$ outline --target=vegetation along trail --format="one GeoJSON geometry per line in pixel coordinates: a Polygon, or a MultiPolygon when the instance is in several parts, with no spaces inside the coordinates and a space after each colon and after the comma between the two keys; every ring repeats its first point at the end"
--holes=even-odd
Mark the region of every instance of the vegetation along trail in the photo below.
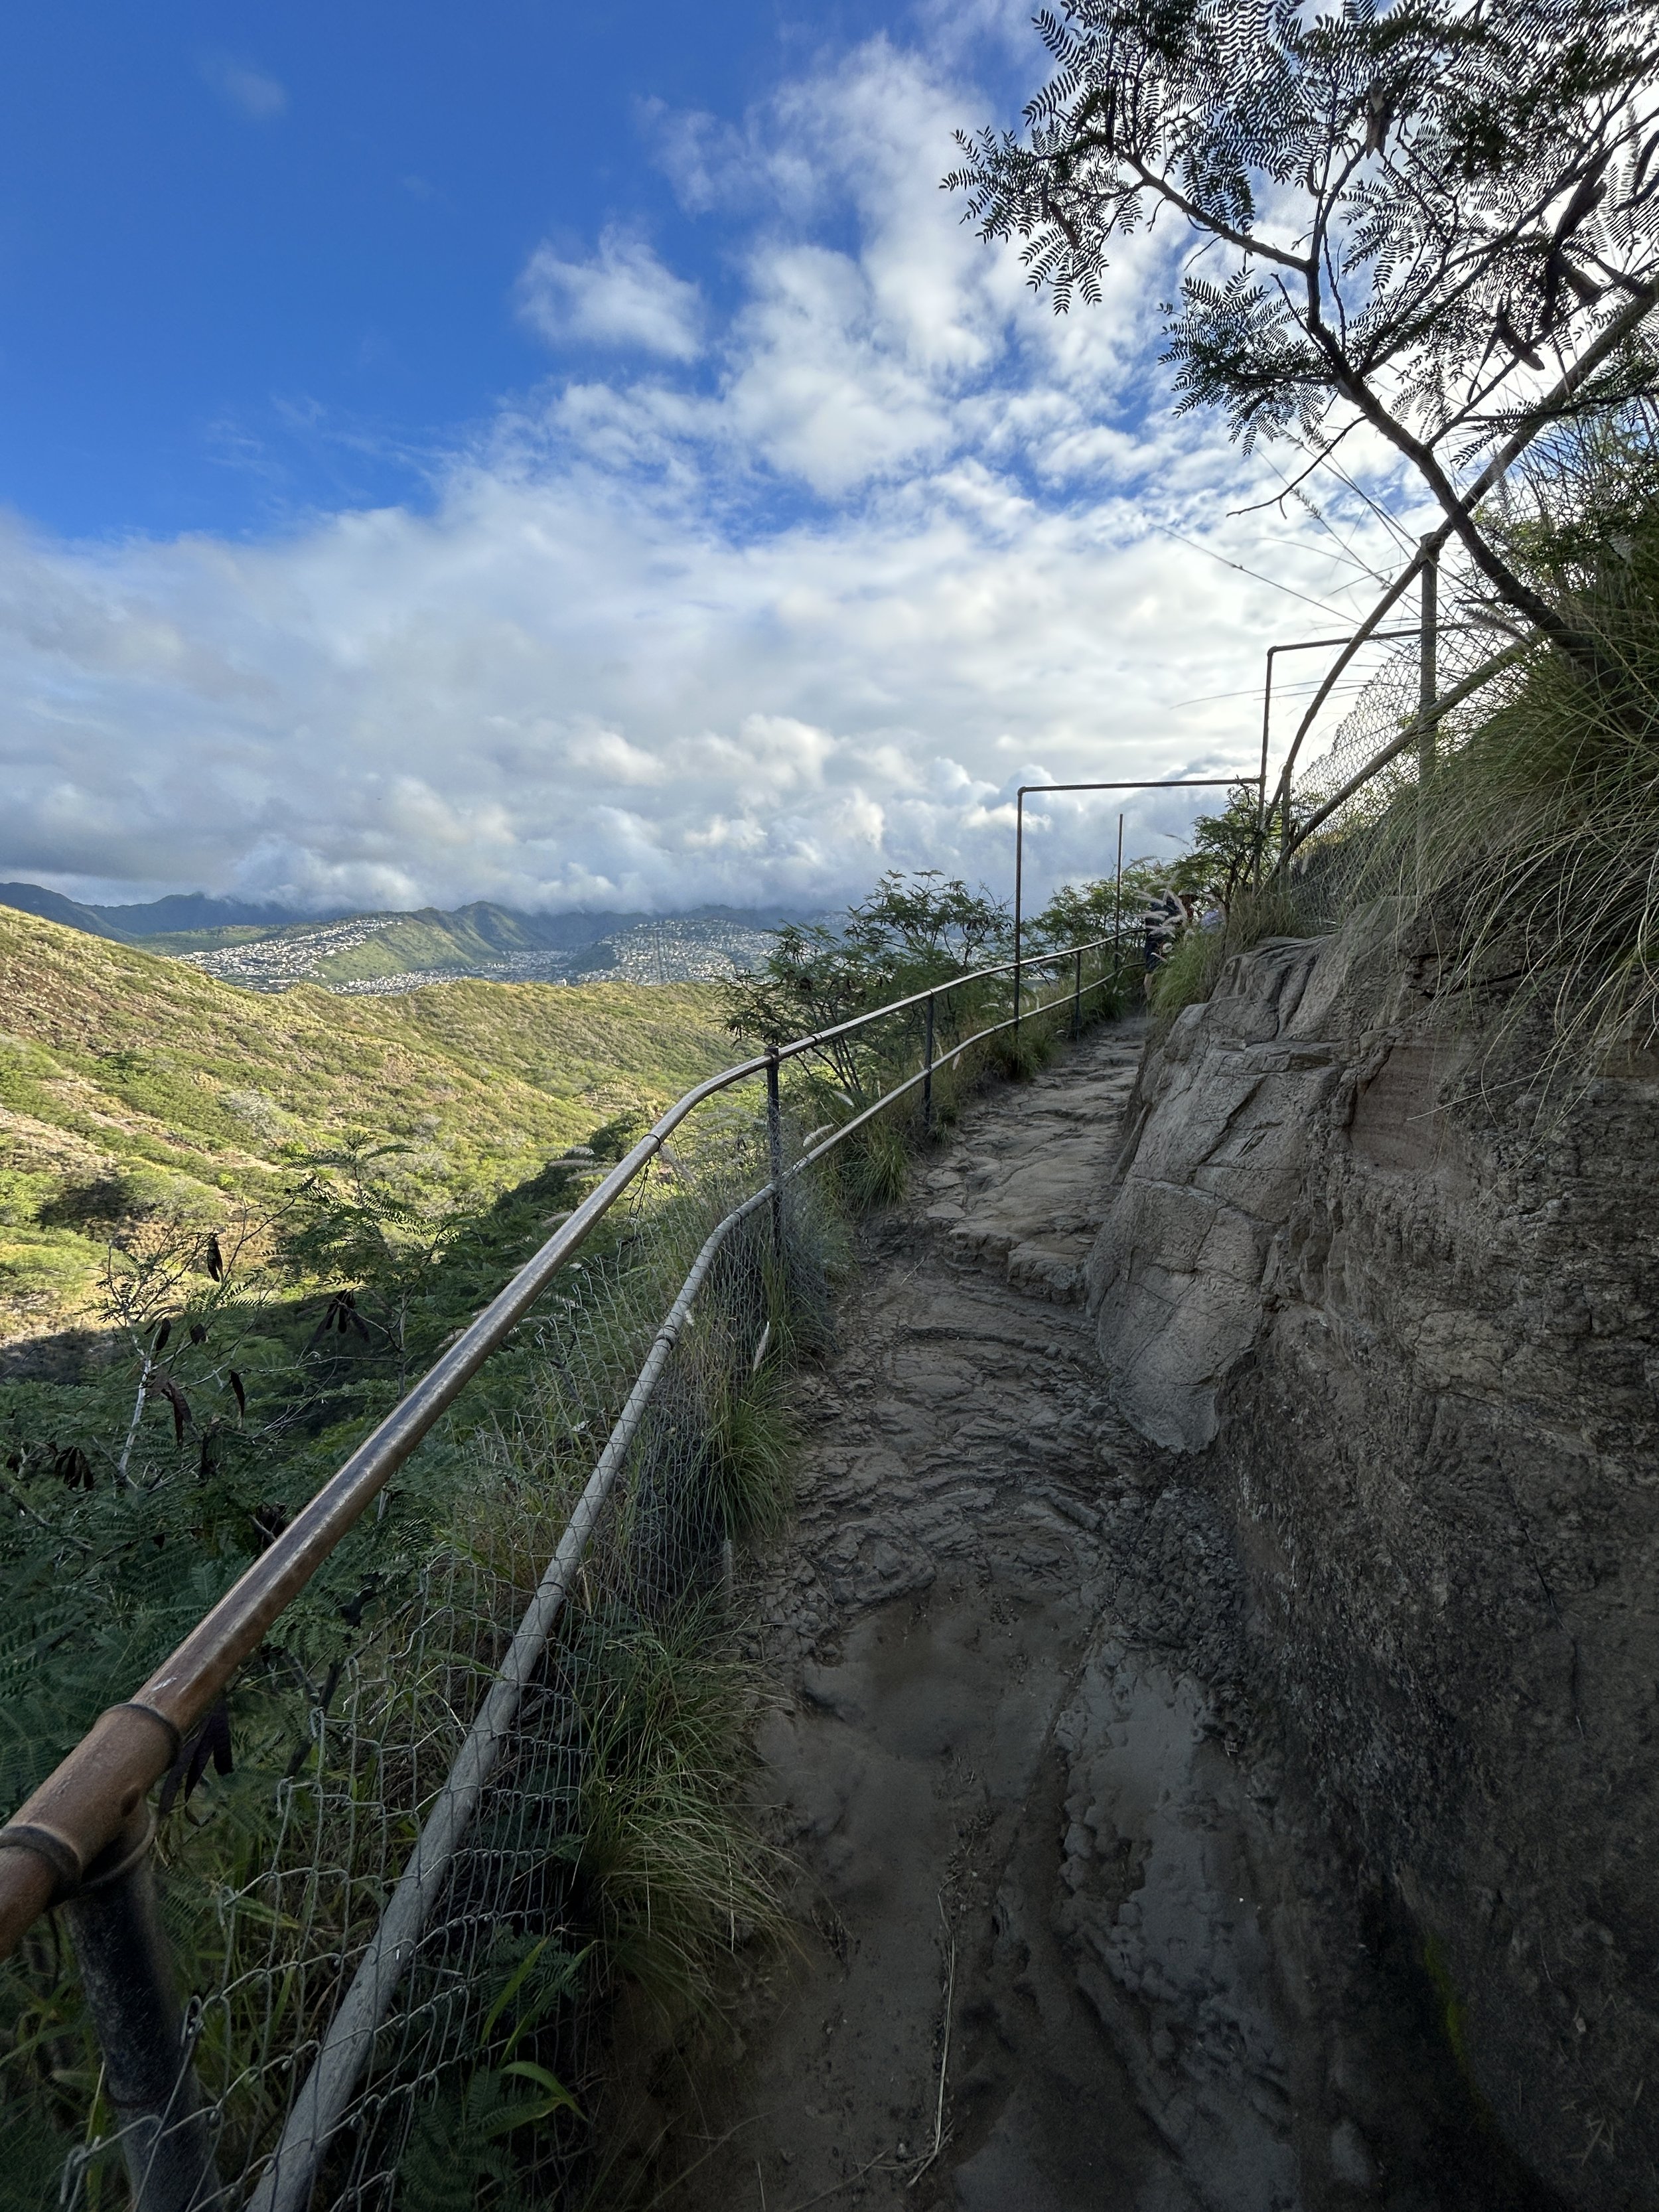
{"type": "Polygon", "coordinates": [[[762,1968],[742,1995],[742,2054],[707,2100],[681,2182],[658,2200],[685,2212],[846,2203],[1155,2212],[1358,2204],[1459,2208],[1533,2203],[1468,2103],[1430,1991],[1382,1914],[1364,1919],[1264,1719],[1240,1691],[1242,1618],[1231,1547],[1212,1509],[1109,1411],[1080,1301],[1082,1265],[1141,1039],[1127,1023],[1103,1030],[1030,1084],[999,1086],[970,1109],[909,1200],[868,1223],[833,1359],[801,1384],[798,1522],[762,1560],[750,1604],[778,1694],[759,1731],[765,1812],[799,1869],[802,1948],[762,1968]]]}

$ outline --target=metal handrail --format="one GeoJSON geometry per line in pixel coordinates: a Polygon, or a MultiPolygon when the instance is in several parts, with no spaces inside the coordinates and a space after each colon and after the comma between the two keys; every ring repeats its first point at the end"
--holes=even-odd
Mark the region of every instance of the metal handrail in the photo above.
{"type": "Polygon", "coordinates": [[[1530,638],[1517,641],[1488,659],[1445,695],[1437,697],[1430,709],[1413,716],[1396,737],[1373,756],[1308,818],[1288,830],[1279,864],[1282,866],[1306,840],[1372,778],[1425,734],[1436,729],[1442,720],[1454,708],[1520,658],[1538,641],[1530,638]]]}
{"type": "MultiPolygon", "coordinates": [[[[962,1039],[937,1060],[929,1048],[923,1069],[890,1090],[784,1169],[775,1113],[770,1112],[769,1180],[717,1223],[702,1246],[657,1334],[488,1694],[476,1714],[343,1998],[337,2009],[250,2201],[247,2212],[303,2212],[311,2201],[318,2164],[343,2120],[377,2034],[423,1934],[428,1911],[443,1889],[528,1685],[569,1595],[588,1545],[661,1374],[720,1248],[734,1227],[770,1201],[775,1212],[784,1187],[870,1121],[977,1043],[1020,1024],[1018,1014],[962,1039]]],[[[1077,960],[1073,1034],[1084,991],[1098,989],[1108,979],[1081,984],[1081,947],[1047,957],[1077,960]]]]}
{"type": "MultiPolygon", "coordinates": [[[[130,1699],[107,1710],[0,1831],[0,1960],[9,1955],[33,1920],[130,1856],[132,1824],[143,1816],[146,1794],[175,1764],[185,1740],[287,1605],[301,1592],[370,1504],[605,1216],[700,1103],[760,1073],[775,1087],[778,1066],[963,986],[1101,951],[1117,941],[1103,936],[1079,945],[991,964],[943,981],[740,1062],[693,1087],[665,1112],[416,1384],[130,1699]]],[[[981,1038],[1016,1024],[1004,1022],[950,1049],[945,1064],[981,1038]]],[[[889,1097],[838,1132],[844,1135],[890,1101],[889,1097]]],[[[890,1096],[912,1089],[927,1070],[890,1096]]]]}
{"type": "Polygon", "coordinates": [[[1553,387],[1527,410],[1505,442],[1490,459],[1456,502],[1456,511],[1422,538],[1413,554],[1348,640],[1322,680],[1299,725],[1282,768],[1272,805],[1275,810],[1288,806],[1295,762],[1304,740],[1339,678],[1425,566],[1433,562],[1455,535],[1461,537],[1480,501],[1497,484],[1540,432],[1562,417],[1565,408],[1603,360],[1626,341],[1659,303],[1659,280],[1632,286],[1634,296],[1612,318],[1582,356],[1567,366],[1553,387]]]}
{"type": "Polygon", "coordinates": [[[726,1216],[706,1239],[658,1333],[498,1671],[469,1729],[343,1998],[334,2014],[249,2204],[248,2212],[302,2212],[311,2201],[318,2161],[339,2124],[379,2031],[422,1935],[431,1907],[443,1889],[558,1618],[566,1605],[590,1541],[655,1389],[715,1255],[733,1226],[766,1201],[769,1185],[726,1216]]]}

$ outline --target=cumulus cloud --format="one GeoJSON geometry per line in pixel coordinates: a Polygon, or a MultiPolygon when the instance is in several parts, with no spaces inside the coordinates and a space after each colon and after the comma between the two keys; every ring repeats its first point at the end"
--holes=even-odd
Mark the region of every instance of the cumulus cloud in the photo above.
{"type": "Polygon", "coordinates": [[[545,243],[532,254],[520,278],[518,303],[524,320],[556,345],[575,341],[689,362],[701,351],[702,300],[697,286],[672,274],[643,241],[607,228],[592,258],[568,261],[545,243]]]}
{"type": "Polygon", "coordinates": [[[262,121],[273,119],[285,112],[289,99],[285,87],[274,76],[223,54],[203,56],[198,65],[204,79],[225,103],[249,118],[262,121]]]}
{"type": "MultiPolygon", "coordinates": [[[[533,907],[830,902],[858,893],[884,867],[938,866],[1009,887],[1014,787],[1021,782],[1224,773],[1254,761],[1261,649],[1331,621],[1241,571],[1255,568],[1339,613],[1366,605],[1388,542],[1363,507],[1319,525],[1229,514],[1275,491],[1270,456],[1246,463],[1212,425],[1147,401],[1155,344],[1148,315],[1171,245],[1138,239],[1098,311],[1058,323],[1025,294],[1016,258],[975,245],[936,186],[953,122],[985,104],[935,64],[880,39],[727,127],[658,118],[691,196],[732,207],[739,299],[717,327],[696,289],[624,233],[607,232],[590,258],[533,256],[520,297],[551,332],[645,353],[649,362],[520,398],[449,463],[431,511],[343,512],[283,540],[52,544],[15,526],[0,534],[0,680],[13,704],[0,744],[8,794],[0,871],[111,897],[196,885],[308,903],[448,904],[482,896],[533,907]]],[[[1031,808],[1033,881],[1108,866],[1119,801],[1059,798],[1031,808]]],[[[1154,849],[1206,800],[1167,794],[1128,802],[1130,851],[1154,849]]]]}

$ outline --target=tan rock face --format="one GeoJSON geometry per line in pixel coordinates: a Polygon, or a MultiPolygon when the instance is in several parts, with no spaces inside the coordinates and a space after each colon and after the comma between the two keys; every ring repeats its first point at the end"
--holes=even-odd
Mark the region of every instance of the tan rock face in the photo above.
{"type": "Polygon", "coordinates": [[[1245,1574],[1257,1688],[1283,1711],[1340,1832],[1414,1915],[1459,2053],[1508,2137],[1569,2203],[1613,2207],[1659,2202],[1659,1085],[1648,1073],[1595,1083],[1558,1133],[1539,1140],[1514,1087],[1470,1080],[1478,1040],[1455,1039],[1373,917],[1333,939],[1268,943],[1233,963],[1210,1003],[1188,1010],[1143,1066],[1086,1274],[1100,1348],[1118,1407],[1146,1437],[1193,1455],[1194,1479],[1231,1515],[1245,1574]]]}

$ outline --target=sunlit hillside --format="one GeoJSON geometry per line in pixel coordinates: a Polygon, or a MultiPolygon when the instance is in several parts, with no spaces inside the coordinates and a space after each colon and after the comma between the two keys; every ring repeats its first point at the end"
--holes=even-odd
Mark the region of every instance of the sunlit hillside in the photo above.
{"type": "Polygon", "coordinates": [[[211,1218],[242,1198],[273,1194],[307,1154],[356,1132],[410,1148],[405,1165],[433,1186],[502,1188],[627,1107],[663,1103],[732,1057],[709,986],[576,988],[460,981],[387,998],[342,998],[309,987],[256,996],[173,961],[0,908],[0,1338],[36,1334],[92,1316],[108,1223],[123,1211],[159,1206],[211,1218]]]}

